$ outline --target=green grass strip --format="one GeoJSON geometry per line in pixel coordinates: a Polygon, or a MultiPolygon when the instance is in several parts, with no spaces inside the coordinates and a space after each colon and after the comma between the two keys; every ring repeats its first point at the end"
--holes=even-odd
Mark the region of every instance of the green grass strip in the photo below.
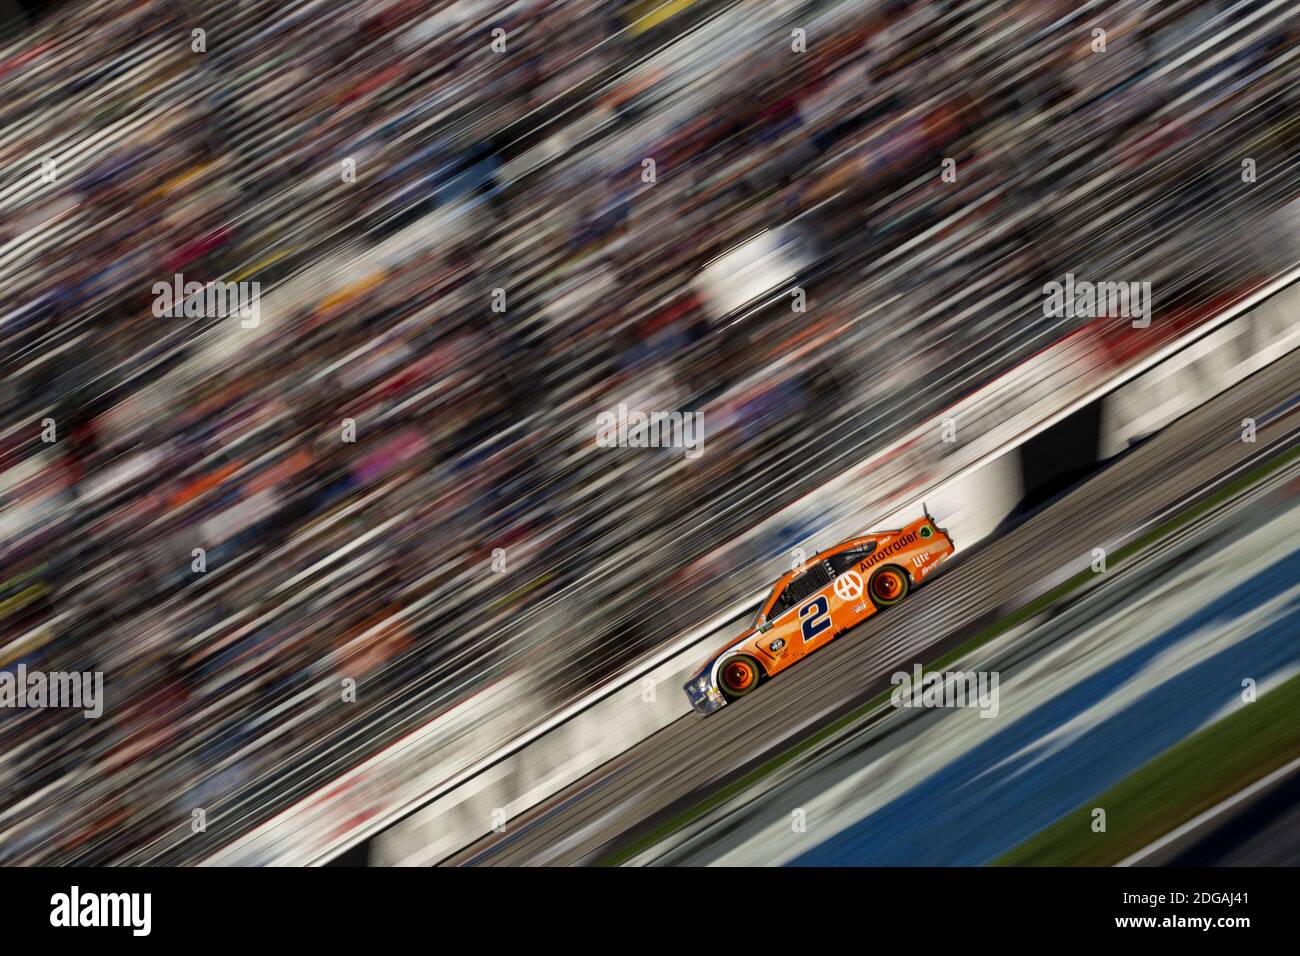
{"type": "Polygon", "coordinates": [[[1254,782],[1300,756],[1300,684],[1299,675],[1248,703],[1241,703],[1236,711],[1178,743],[1114,786],[1079,807],[994,861],[997,866],[1108,866],[1121,861],[1254,782]],[[1106,811],[1107,832],[1097,833],[1092,831],[1092,810],[1099,807],[1106,811]]]}

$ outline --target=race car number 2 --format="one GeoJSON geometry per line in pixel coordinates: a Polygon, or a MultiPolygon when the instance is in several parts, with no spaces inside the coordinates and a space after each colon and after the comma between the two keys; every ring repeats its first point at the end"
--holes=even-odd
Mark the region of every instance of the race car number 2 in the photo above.
{"type": "Polygon", "coordinates": [[[800,608],[799,615],[802,622],[803,641],[807,643],[830,626],[828,601],[825,596],[819,596],[800,608]]]}

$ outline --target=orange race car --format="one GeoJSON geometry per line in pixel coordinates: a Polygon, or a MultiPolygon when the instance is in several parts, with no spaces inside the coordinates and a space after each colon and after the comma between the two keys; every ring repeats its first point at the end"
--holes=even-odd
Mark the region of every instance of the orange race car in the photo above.
{"type": "Polygon", "coordinates": [[[777,581],[763,601],[751,627],[712,656],[683,686],[693,709],[705,714],[714,712],[728,702],[751,692],[761,681],[781,671],[885,607],[900,603],[913,587],[922,583],[955,550],[949,533],[936,525],[927,510],[925,516],[898,530],[876,532],[849,540],[815,556],[777,581]]]}

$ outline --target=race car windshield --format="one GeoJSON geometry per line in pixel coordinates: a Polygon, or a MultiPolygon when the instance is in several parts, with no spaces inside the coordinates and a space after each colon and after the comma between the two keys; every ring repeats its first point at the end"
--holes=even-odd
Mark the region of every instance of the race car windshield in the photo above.
{"type": "Polygon", "coordinates": [[[780,612],[778,610],[779,600],[773,603],[773,597],[777,595],[780,588],[779,584],[773,589],[760,605],[752,626],[756,627],[765,619],[764,611],[770,608],[766,618],[770,619],[780,612]]]}
{"type": "Polygon", "coordinates": [[[792,586],[798,579],[797,577],[783,586],[779,584],[774,587],[768,598],[761,607],[758,615],[755,620],[755,627],[763,618],[763,607],[767,608],[766,620],[770,621],[781,615],[792,604],[792,586]]]}

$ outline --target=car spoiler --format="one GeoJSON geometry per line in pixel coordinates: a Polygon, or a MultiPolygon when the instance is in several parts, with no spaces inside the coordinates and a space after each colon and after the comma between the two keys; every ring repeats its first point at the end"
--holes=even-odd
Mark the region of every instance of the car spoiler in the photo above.
{"type": "Polygon", "coordinates": [[[928,509],[928,505],[923,501],[923,511],[926,518],[935,529],[946,537],[951,545],[953,543],[952,538],[949,532],[938,524],[928,509]]]}

